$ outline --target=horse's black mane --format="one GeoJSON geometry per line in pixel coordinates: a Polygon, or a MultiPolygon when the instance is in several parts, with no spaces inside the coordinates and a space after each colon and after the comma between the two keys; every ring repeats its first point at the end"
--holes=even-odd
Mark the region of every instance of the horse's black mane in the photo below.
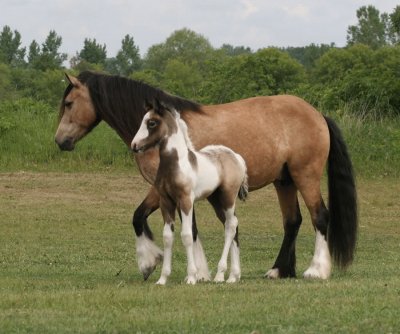
{"type": "MultiPolygon", "coordinates": [[[[157,99],[167,105],[174,108],[178,111],[189,110],[196,111],[200,111],[200,105],[195,102],[168,94],[162,90],[141,82],[123,77],[101,74],[88,71],[79,73],[78,80],[88,87],[93,105],[98,116],[102,120],[106,121],[111,127],[115,129],[124,141],[129,141],[133,138],[141,123],[143,117],[146,112],[145,107],[145,101],[151,101],[157,99]]],[[[73,87],[69,84],[64,93],[64,100],[73,87]]]]}

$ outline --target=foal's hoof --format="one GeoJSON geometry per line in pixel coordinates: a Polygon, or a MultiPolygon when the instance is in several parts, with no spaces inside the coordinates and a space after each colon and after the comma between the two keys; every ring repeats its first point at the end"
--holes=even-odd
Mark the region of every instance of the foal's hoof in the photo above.
{"type": "Polygon", "coordinates": [[[264,276],[265,278],[272,279],[276,279],[280,278],[279,270],[278,268],[275,268],[268,270],[266,274],[264,276]]]}
{"type": "Polygon", "coordinates": [[[240,276],[236,276],[236,275],[234,276],[230,276],[227,280],[226,282],[229,283],[236,283],[240,281],[240,276]]]}
{"type": "Polygon", "coordinates": [[[220,273],[217,273],[214,279],[214,282],[219,283],[221,283],[225,281],[224,273],[222,272],[218,272],[220,273]]]}
{"type": "Polygon", "coordinates": [[[186,283],[186,284],[191,285],[195,285],[197,280],[196,281],[196,277],[194,276],[189,276],[185,279],[186,283]]]}

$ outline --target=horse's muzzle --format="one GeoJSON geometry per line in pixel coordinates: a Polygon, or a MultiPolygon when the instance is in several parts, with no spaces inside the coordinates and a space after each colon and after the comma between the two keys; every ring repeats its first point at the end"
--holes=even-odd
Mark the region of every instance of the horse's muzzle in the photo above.
{"type": "Polygon", "coordinates": [[[70,151],[74,150],[75,145],[74,144],[73,140],[71,137],[68,137],[63,140],[64,141],[59,141],[56,137],[55,141],[59,147],[62,151],[70,151]]]}

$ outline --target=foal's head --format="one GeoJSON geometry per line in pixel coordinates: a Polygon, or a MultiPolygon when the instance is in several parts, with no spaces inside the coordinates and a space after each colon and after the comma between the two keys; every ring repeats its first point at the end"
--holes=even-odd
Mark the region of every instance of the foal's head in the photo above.
{"type": "Polygon", "coordinates": [[[147,112],[143,118],[142,122],[138,131],[132,141],[131,146],[132,150],[136,153],[143,152],[150,148],[160,144],[161,142],[177,132],[178,128],[177,119],[177,111],[162,104],[157,100],[152,103],[146,102],[146,107],[147,112]]]}

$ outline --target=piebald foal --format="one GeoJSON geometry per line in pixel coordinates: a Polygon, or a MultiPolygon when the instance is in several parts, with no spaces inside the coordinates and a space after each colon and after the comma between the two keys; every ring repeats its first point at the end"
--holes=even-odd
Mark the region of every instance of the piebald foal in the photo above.
{"type": "MultiPolygon", "coordinates": [[[[238,195],[240,199],[244,200],[248,194],[246,165],[242,157],[225,146],[207,146],[196,152],[188,136],[186,123],[180,118],[180,114],[175,110],[162,105],[156,100],[153,105],[148,105],[146,114],[143,119],[140,127],[131,144],[132,150],[137,153],[145,152],[149,147],[159,146],[160,163],[155,183],[156,188],[160,195],[160,206],[164,222],[163,238],[164,248],[164,257],[161,276],[157,283],[164,286],[171,271],[171,264],[175,211],[179,209],[182,222],[181,238],[185,247],[188,261],[186,283],[192,284],[201,279],[209,280],[208,268],[203,254],[204,261],[196,260],[196,253],[204,254],[202,250],[197,253],[194,245],[192,231],[193,204],[195,200],[207,198],[212,205],[218,217],[225,224],[225,240],[222,254],[214,281],[219,282],[225,281],[224,274],[227,268],[227,259],[229,250],[231,254],[231,262],[230,275],[227,281],[231,283],[239,281],[241,272],[240,268],[239,251],[237,235],[238,220],[235,214],[235,202],[238,195]]],[[[197,239],[199,248],[201,243],[197,239]]]]}

